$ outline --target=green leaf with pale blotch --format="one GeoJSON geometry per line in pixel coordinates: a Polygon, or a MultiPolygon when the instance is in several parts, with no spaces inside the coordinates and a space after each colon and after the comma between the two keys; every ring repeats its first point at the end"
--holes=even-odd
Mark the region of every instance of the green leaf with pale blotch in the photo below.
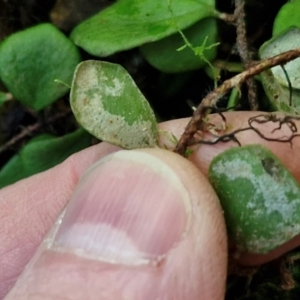
{"type": "Polygon", "coordinates": [[[215,5],[215,0],[163,0],[159,1],[147,0],[119,0],[114,4],[77,26],[71,34],[71,38],[75,43],[89,53],[98,56],[104,57],[112,54],[116,52],[132,48],[150,42],[156,41],[168,36],[177,32],[178,28],[183,29],[192,25],[202,19],[211,16],[216,16],[215,5]]]}
{"type": "Polygon", "coordinates": [[[275,36],[289,28],[289,27],[296,26],[300,28],[300,19],[299,15],[300,9],[300,0],[292,0],[294,1],[289,1],[284,5],[282,6],[277,15],[274,22],[273,27],[273,36],[275,36]]]}
{"type": "Polygon", "coordinates": [[[56,78],[70,85],[76,65],[80,62],[80,56],[77,48],[67,37],[51,24],[41,24],[14,34],[9,37],[0,44],[0,78],[15,98],[23,104],[37,111],[42,109],[49,105],[68,92],[69,88],[65,85],[54,82],[56,78]]]}
{"type": "MultiPolygon", "coordinates": [[[[167,73],[175,73],[193,70],[201,68],[207,65],[207,62],[197,55],[188,47],[178,52],[177,49],[184,45],[183,39],[179,33],[173,35],[156,42],[146,44],[141,47],[141,51],[149,63],[156,68],[167,73]]],[[[217,43],[217,23],[215,18],[207,18],[203,20],[183,31],[184,34],[193,47],[198,47],[203,45],[203,55],[207,61],[212,61],[215,57],[217,49],[215,46],[210,48],[210,45],[217,43]],[[205,46],[203,44],[205,40],[205,46]]]]}
{"type": "Polygon", "coordinates": [[[0,171],[0,188],[32,175],[46,170],[60,163],[72,154],[81,150],[91,145],[91,137],[87,132],[82,129],[78,130],[62,137],[56,137],[46,134],[34,138],[21,149],[19,153],[14,156],[4,165],[0,171]]]}
{"type": "Polygon", "coordinates": [[[75,72],[71,90],[71,107],[78,122],[89,132],[96,137],[102,140],[122,147],[128,149],[148,147],[154,147],[157,143],[157,126],[154,114],[149,104],[135,84],[133,80],[124,68],[119,65],[105,62],[89,60],[79,64],[75,72]]]}
{"type": "MultiPolygon", "coordinates": [[[[300,58],[291,61],[284,65],[286,71],[292,87],[292,93],[290,96],[290,91],[286,74],[284,72],[281,66],[274,67],[266,71],[261,74],[261,80],[265,91],[271,103],[272,107],[276,110],[280,110],[295,114],[300,114],[300,58]],[[291,99],[291,105],[289,104],[291,99]]],[[[262,45],[259,51],[260,58],[263,59],[269,58],[289,50],[300,48],[300,28],[293,27],[268,41],[262,45]]]]}
{"type": "Polygon", "coordinates": [[[213,159],[209,171],[209,179],[218,195],[225,214],[225,218],[229,233],[239,248],[243,251],[251,253],[266,253],[278,247],[291,239],[300,233],[300,187],[298,183],[291,174],[271,151],[260,145],[248,145],[250,146],[232,148],[225,151],[213,159]]]}

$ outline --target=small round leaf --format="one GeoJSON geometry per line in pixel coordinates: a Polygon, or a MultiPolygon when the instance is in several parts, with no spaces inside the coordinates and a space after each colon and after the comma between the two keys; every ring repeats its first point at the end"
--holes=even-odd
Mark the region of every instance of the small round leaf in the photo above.
{"type": "Polygon", "coordinates": [[[300,20],[299,16],[300,6],[300,0],[292,0],[294,1],[289,1],[284,5],[282,6],[277,15],[274,22],[273,29],[273,36],[274,36],[289,28],[289,27],[296,26],[300,28],[300,20]]]}
{"type": "MultiPolygon", "coordinates": [[[[300,58],[295,59],[284,65],[286,72],[286,74],[281,66],[276,66],[266,71],[261,74],[261,80],[266,93],[270,100],[272,106],[277,110],[281,110],[295,114],[300,114],[300,58]],[[292,91],[290,90],[287,75],[292,86],[292,91]],[[292,92],[292,95],[289,93],[292,92]]],[[[296,49],[300,47],[300,28],[292,27],[266,42],[260,47],[259,52],[260,58],[263,59],[270,58],[286,51],[296,49]]]]}
{"type": "Polygon", "coordinates": [[[154,147],[157,143],[157,125],[154,114],[149,104],[135,84],[133,80],[124,68],[120,65],[99,61],[90,60],[79,64],[75,72],[71,90],[71,106],[74,114],[78,122],[89,132],[96,137],[100,139],[122,147],[128,149],[148,147],[154,147]]]}
{"type": "Polygon", "coordinates": [[[145,43],[156,41],[177,32],[178,28],[183,29],[188,27],[200,20],[210,16],[217,16],[218,14],[215,8],[215,0],[174,0],[170,1],[166,0],[161,1],[145,0],[120,0],[109,7],[78,25],[71,33],[71,37],[76,44],[92,55],[103,57],[124,50],[139,46],[145,43]]]}
{"type": "Polygon", "coordinates": [[[225,217],[229,233],[241,250],[250,253],[266,253],[274,249],[288,241],[300,233],[300,186],[291,174],[271,151],[260,145],[248,145],[250,146],[232,148],[215,157],[210,165],[209,178],[218,195],[225,213],[225,217]]]}
{"type": "Polygon", "coordinates": [[[0,189],[10,184],[12,184],[22,179],[46,170],[62,162],[72,154],[90,146],[91,144],[91,136],[81,128],[62,137],[56,137],[48,134],[44,134],[36,137],[31,140],[0,169],[0,189]]]}
{"type": "Polygon", "coordinates": [[[69,88],[65,85],[54,82],[55,79],[59,79],[67,84],[71,83],[72,78],[75,67],[80,61],[80,56],[77,48],[69,39],[54,26],[50,24],[41,24],[14,34],[9,37],[0,44],[0,78],[15,98],[25,105],[37,111],[42,109],[49,105],[68,92],[69,88]]]}
{"type": "Polygon", "coordinates": [[[176,50],[184,45],[183,39],[179,33],[173,35],[152,43],[145,44],[140,48],[142,53],[148,62],[153,66],[163,72],[172,73],[184,72],[201,68],[207,65],[207,61],[211,61],[215,58],[217,51],[217,47],[211,45],[216,44],[218,39],[217,36],[217,21],[213,18],[206,18],[183,31],[186,37],[193,47],[200,49],[201,48],[202,52],[200,55],[196,55],[193,50],[188,47],[179,51],[176,50]],[[201,58],[202,54],[205,59],[201,58]]]}

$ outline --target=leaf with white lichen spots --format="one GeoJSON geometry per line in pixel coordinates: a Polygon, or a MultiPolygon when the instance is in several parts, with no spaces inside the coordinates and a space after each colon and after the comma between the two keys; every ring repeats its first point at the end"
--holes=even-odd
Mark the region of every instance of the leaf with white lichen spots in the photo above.
{"type": "Polygon", "coordinates": [[[300,233],[300,185],[292,175],[272,152],[266,148],[260,145],[248,145],[248,146],[232,148],[223,152],[212,160],[209,171],[209,179],[219,197],[223,210],[229,234],[241,251],[252,253],[266,253],[274,249],[287,242],[300,233]]]}
{"type": "Polygon", "coordinates": [[[77,67],[74,76],[71,91],[71,106],[74,114],[78,122],[89,132],[96,137],[104,141],[129,149],[149,147],[153,147],[157,145],[157,125],[155,116],[149,104],[135,84],[133,80],[124,68],[119,65],[106,62],[89,60],[81,63],[77,67]]]}

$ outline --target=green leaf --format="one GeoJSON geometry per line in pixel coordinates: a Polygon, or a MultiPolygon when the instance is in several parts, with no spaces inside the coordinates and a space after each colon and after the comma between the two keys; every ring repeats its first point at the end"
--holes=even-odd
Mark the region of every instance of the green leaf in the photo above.
{"type": "Polygon", "coordinates": [[[260,145],[247,145],[249,146],[232,148],[225,151],[213,159],[209,171],[209,177],[210,181],[218,195],[223,209],[229,234],[234,240],[239,248],[243,251],[251,253],[266,253],[274,249],[288,241],[300,233],[300,187],[298,183],[291,174],[271,151],[260,145]]]}
{"type": "Polygon", "coordinates": [[[89,146],[91,138],[89,134],[82,129],[80,129],[72,133],[61,137],[56,137],[46,134],[37,137],[31,140],[27,145],[22,148],[20,152],[11,158],[3,167],[0,171],[0,188],[32,175],[46,170],[64,161],[68,156],[89,146]]]}
{"type": "Polygon", "coordinates": [[[41,24],[14,34],[9,37],[0,44],[0,77],[8,89],[14,96],[18,100],[26,106],[38,111],[49,105],[69,91],[68,87],[54,82],[55,79],[59,79],[64,82],[70,84],[72,79],[73,73],[76,66],[80,61],[80,56],[76,46],[55,27],[50,24],[41,24]]]}
{"type": "Polygon", "coordinates": [[[299,15],[300,7],[300,0],[292,0],[294,1],[289,1],[284,5],[282,7],[279,11],[275,19],[273,26],[273,36],[274,36],[289,28],[290,27],[295,26],[300,27],[300,19],[299,15]]]}
{"type": "MultiPolygon", "coordinates": [[[[261,80],[266,93],[270,99],[271,105],[275,110],[280,110],[295,114],[300,114],[300,57],[284,65],[286,71],[292,87],[292,92],[291,96],[287,77],[281,66],[274,67],[269,70],[262,73],[261,76],[261,80]]],[[[300,28],[293,27],[275,37],[263,44],[259,50],[259,55],[262,60],[279,54],[289,50],[295,49],[300,47],[300,28]]]]}
{"type": "Polygon", "coordinates": [[[98,56],[107,56],[116,52],[132,48],[150,42],[156,41],[177,32],[178,28],[183,29],[188,27],[202,19],[211,16],[216,16],[215,5],[215,0],[163,0],[159,1],[147,0],[119,0],[114,4],[91,18],[82,23],[73,30],[71,37],[75,43],[89,53],[98,56]]]}
{"type": "Polygon", "coordinates": [[[135,84],[127,72],[122,66],[105,62],[91,60],[80,63],[75,72],[71,90],[71,106],[74,114],[78,122],[91,134],[104,141],[129,149],[147,147],[154,147],[157,143],[157,126],[154,114],[149,104],[135,84]]]}
{"type": "Polygon", "coordinates": [[[171,36],[158,41],[141,46],[141,51],[149,63],[156,68],[167,73],[175,73],[193,70],[201,68],[207,65],[207,61],[211,61],[215,58],[217,49],[216,47],[209,47],[217,42],[217,23],[215,18],[207,18],[198,22],[194,25],[183,31],[183,33],[195,50],[201,50],[198,55],[190,48],[186,45],[183,45],[184,41],[181,35],[177,33],[171,36]],[[203,54],[204,60],[202,57],[203,54]]]}

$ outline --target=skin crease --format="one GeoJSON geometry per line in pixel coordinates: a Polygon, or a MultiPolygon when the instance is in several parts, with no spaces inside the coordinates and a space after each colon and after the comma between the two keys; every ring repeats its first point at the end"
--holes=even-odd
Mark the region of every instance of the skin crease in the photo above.
{"type": "MultiPolygon", "coordinates": [[[[103,143],[84,150],[72,156],[63,163],[50,170],[21,181],[0,191],[0,298],[1,300],[14,283],[32,256],[61,211],[68,201],[80,177],[89,166],[107,154],[118,150],[119,148],[103,143]]],[[[276,154],[299,181],[300,177],[299,161],[298,157],[300,142],[297,137],[293,142],[293,148],[288,144],[273,142],[268,142],[260,138],[250,130],[236,135],[241,144],[260,143],[266,146],[276,154]]],[[[204,145],[197,148],[189,159],[207,175],[209,163],[214,156],[228,148],[237,144],[231,143],[220,143],[214,146],[204,145]]],[[[263,255],[243,254],[240,258],[240,262],[247,265],[254,265],[263,263],[275,258],[292,248],[300,244],[299,237],[296,238],[270,253],[263,255]]],[[[54,260],[48,250],[41,257],[41,272],[45,272],[43,265],[50,264],[56,272],[54,277],[51,277],[52,283],[61,299],[69,299],[65,294],[64,286],[59,285],[59,278],[65,274],[63,270],[59,268],[59,259],[54,260]]],[[[249,116],[257,115],[257,112],[236,112],[226,114],[227,121],[234,129],[246,125],[249,116]]],[[[77,261],[81,259],[71,255],[62,259],[70,274],[74,267],[73,263],[78,264],[83,270],[88,269],[87,276],[98,268],[106,268],[106,266],[97,266],[89,268],[89,263],[77,261]]],[[[183,119],[161,124],[160,129],[170,131],[175,135],[180,136],[188,119],[183,119]]],[[[220,265],[220,294],[214,299],[222,299],[223,287],[221,280],[226,260],[224,255],[223,261],[220,265]]],[[[203,260],[212,264],[214,259],[209,253],[203,253],[203,260]]],[[[160,144],[174,146],[165,138],[160,138],[160,144]]],[[[221,245],[226,238],[221,231],[219,238],[221,245]]],[[[47,296],[47,291],[44,291],[43,297],[34,299],[54,299],[47,296]]],[[[216,228],[221,224],[223,220],[215,220],[216,228]]],[[[123,272],[131,272],[128,268],[124,270],[117,270],[125,276],[123,272]]],[[[23,298],[9,298],[12,299],[28,299],[25,293],[23,298]]],[[[113,275],[106,277],[115,280],[113,275]]],[[[212,236],[209,228],[207,233],[212,236]]],[[[107,274],[117,274],[112,271],[107,274]]],[[[74,276],[78,274],[74,270],[74,276]]],[[[111,299],[107,297],[102,299],[111,299]]]]}

